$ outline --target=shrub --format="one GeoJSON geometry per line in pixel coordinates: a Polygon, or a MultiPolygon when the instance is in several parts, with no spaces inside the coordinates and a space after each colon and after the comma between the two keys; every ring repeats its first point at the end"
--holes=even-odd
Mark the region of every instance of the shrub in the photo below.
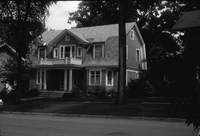
{"type": "Polygon", "coordinates": [[[82,91],[78,86],[74,86],[72,89],[72,96],[76,97],[80,97],[81,93],[82,95],[82,91]]]}
{"type": "Polygon", "coordinates": [[[132,98],[135,97],[143,97],[152,96],[154,94],[154,90],[153,87],[148,80],[145,80],[141,78],[142,79],[135,79],[134,81],[132,78],[128,84],[127,89],[128,96],[132,98]]]}
{"type": "Polygon", "coordinates": [[[39,95],[39,90],[36,88],[32,88],[26,91],[24,91],[24,95],[27,96],[31,97],[35,97],[39,95]]]}
{"type": "Polygon", "coordinates": [[[171,92],[170,89],[171,91],[170,87],[170,83],[169,82],[159,81],[155,81],[153,84],[155,91],[155,95],[158,96],[171,96],[171,92]]]}
{"type": "Polygon", "coordinates": [[[96,98],[101,99],[106,99],[107,97],[107,92],[106,87],[102,86],[93,86],[95,87],[91,87],[88,92],[89,95],[93,97],[95,96],[96,98]]]}

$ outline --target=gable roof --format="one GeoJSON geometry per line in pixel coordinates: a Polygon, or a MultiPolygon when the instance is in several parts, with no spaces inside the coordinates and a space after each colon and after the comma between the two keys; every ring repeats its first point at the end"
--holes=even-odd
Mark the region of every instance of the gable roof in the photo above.
{"type": "Polygon", "coordinates": [[[191,28],[200,27],[200,10],[196,10],[196,11],[185,12],[175,25],[173,26],[172,30],[183,30],[191,28]]]}
{"type": "MultiPolygon", "coordinates": [[[[42,34],[43,40],[47,45],[49,44],[53,44],[62,37],[63,37],[64,34],[68,33],[74,37],[76,39],[81,42],[86,43],[104,42],[110,37],[117,36],[119,36],[118,29],[119,31],[118,24],[109,24],[111,25],[106,25],[87,27],[80,28],[66,29],[62,30],[46,31],[42,34]]],[[[130,31],[133,26],[136,26],[136,23],[134,22],[129,22],[131,23],[126,23],[126,35],[130,31]]]]}

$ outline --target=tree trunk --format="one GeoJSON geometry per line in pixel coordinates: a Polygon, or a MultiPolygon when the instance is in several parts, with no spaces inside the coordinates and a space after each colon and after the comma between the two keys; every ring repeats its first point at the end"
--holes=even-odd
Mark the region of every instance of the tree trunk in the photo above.
{"type": "Polygon", "coordinates": [[[17,54],[18,52],[17,57],[17,79],[16,94],[16,101],[19,105],[20,101],[20,96],[21,90],[22,86],[21,88],[22,84],[22,73],[23,75],[22,70],[22,59],[21,50],[20,49],[22,48],[18,47],[18,49],[17,54]]]}
{"type": "Polygon", "coordinates": [[[125,104],[126,100],[125,97],[125,93],[124,95],[126,88],[126,37],[125,24],[125,20],[124,16],[125,18],[124,12],[125,8],[124,7],[124,2],[122,1],[120,1],[120,6],[119,11],[120,9],[119,27],[119,65],[118,74],[119,72],[118,77],[118,92],[116,102],[116,104],[121,105],[125,104]]]}

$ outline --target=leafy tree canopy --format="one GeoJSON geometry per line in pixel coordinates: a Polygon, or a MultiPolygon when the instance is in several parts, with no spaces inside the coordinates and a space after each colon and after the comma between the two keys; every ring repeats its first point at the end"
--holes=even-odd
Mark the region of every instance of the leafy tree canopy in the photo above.
{"type": "Polygon", "coordinates": [[[26,53],[29,51],[29,47],[33,42],[37,41],[37,37],[44,31],[44,25],[45,17],[49,14],[48,11],[48,7],[53,3],[49,1],[30,1],[32,0],[24,1],[15,1],[5,0],[0,2],[0,34],[1,42],[6,43],[13,48],[19,53],[20,50],[20,55],[22,55],[22,57],[26,57],[26,53]]]}

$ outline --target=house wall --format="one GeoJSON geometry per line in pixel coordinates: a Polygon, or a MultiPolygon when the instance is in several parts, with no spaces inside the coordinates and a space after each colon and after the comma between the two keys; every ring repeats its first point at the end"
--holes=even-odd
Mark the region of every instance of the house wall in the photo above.
{"type": "Polygon", "coordinates": [[[141,47],[141,43],[140,43],[138,34],[137,34],[135,29],[133,26],[132,30],[134,30],[134,40],[131,40],[130,37],[130,31],[126,37],[126,45],[128,45],[128,54],[127,67],[137,69],[139,68],[139,64],[141,63],[137,62],[136,61],[136,50],[137,48],[140,49],[140,56],[142,51],[141,49],[142,45],[141,47]]]}

